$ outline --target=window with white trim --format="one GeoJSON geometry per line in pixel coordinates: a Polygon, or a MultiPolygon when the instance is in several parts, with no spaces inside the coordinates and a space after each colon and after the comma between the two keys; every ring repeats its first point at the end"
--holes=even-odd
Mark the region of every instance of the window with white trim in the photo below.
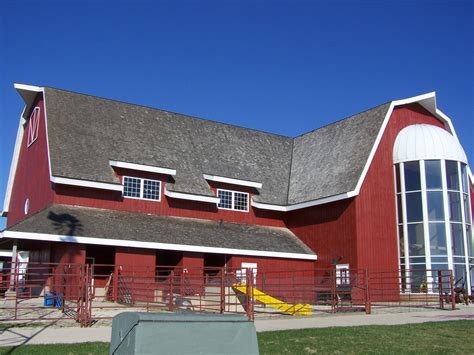
{"type": "Polygon", "coordinates": [[[249,206],[248,207],[249,199],[249,194],[244,192],[240,192],[234,191],[229,190],[217,189],[217,194],[220,199],[218,206],[218,208],[223,209],[242,211],[248,212],[249,206]]]}
{"type": "Polygon", "coordinates": [[[27,137],[27,147],[29,147],[35,142],[38,137],[39,126],[40,114],[40,109],[39,107],[35,107],[32,112],[29,119],[27,137]]]}
{"type": "Polygon", "coordinates": [[[349,264],[340,264],[336,265],[336,285],[350,285],[350,277],[349,264]]]}
{"type": "Polygon", "coordinates": [[[124,176],[123,179],[123,196],[127,198],[132,198],[148,200],[160,201],[161,182],[157,180],[153,180],[133,177],[124,176]]]}

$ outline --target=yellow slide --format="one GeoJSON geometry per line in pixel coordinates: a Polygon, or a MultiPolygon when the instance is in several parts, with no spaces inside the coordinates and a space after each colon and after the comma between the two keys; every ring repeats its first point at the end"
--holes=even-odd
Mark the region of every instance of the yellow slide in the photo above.
{"type": "MultiPolygon", "coordinates": [[[[282,312],[292,315],[312,315],[312,307],[308,304],[288,304],[281,301],[258,290],[255,287],[253,290],[254,298],[258,301],[266,305],[268,305],[282,312]]],[[[240,284],[238,285],[233,285],[233,289],[244,294],[246,293],[246,284],[240,284]]]]}

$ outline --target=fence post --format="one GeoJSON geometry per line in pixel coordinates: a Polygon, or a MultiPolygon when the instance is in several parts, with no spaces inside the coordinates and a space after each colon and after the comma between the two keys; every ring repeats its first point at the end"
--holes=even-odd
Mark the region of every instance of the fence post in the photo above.
{"type": "Polygon", "coordinates": [[[223,314],[225,310],[225,292],[224,273],[224,268],[222,267],[220,271],[221,276],[220,299],[220,313],[223,314]]]}
{"type": "Polygon", "coordinates": [[[366,298],[365,302],[366,314],[371,314],[371,308],[370,289],[369,291],[370,283],[370,278],[369,273],[367,269],[365,269],[365,300],[366,298]]]}
{"type": "Polygon", "coordinates": [[[246,272],[246,291],[247,315],[249,320],[254,320],[254,292],[253,281],[254,283],[253,276],[253,269],[248,269],[247,267],[246,272]]]}
{"type": "Polygon", "coordinates": [[[455,296],[454,287],[453,272],[454,271],[450,270],[450,282],[451,300],[451,306],[452,310],[455,310],[456,308],[455,303],[456,305],[456,300],[455,296]]]}
{"type": "Polygon", "coordinates": [[[443,309],[444,309],[444,305],[443,288],[442,271],[440,270],[437,271],[438,281],[438,288],[440,308],[443,309]]]}
{"type": "Polygon", "coordinates": [[[168,298],[169,296],[168,304],[168,308],[170,312],[173,312],[173,289],[174,275],[174,271],[175,270],[171,271],[169,278],[170,282],[169,283],[169,293],[168,298]]]}
{"type": "Polygon", "coordinates": [[[118,296],[118,288],[119,266],[117,265],[115,265],[114,270],[112,282],[112,298],[113,302],[117,302],[118,296]]]}
{"type": "Polygon", "coordinates": [[[337,302],[337,295],[336,276],[336,272],[335,268],[330,270],[331,280],[331,312],[334,313],[336,312],[337,302]]]}

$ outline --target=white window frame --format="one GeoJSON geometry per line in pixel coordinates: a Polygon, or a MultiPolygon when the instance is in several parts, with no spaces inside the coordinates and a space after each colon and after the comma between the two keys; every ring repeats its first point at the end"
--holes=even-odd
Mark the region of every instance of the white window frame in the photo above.
{"type": "Polygon", "coordinates": [[[351,285],[350,278],[350,273],[349,264],[337,264],[336,267],[336,285],[339,286],[351,285]]]}
{"type": "Polygon", "coordinates": [[[229,190],[225,189],[217,189],[217,196],[219,196],[219,192],[222,191],[226,192],[230,192],[232,197],[231,198],[231,208],[221,207],[219,207],[219,202],[216,206],[220,209],[229,210],[241,212],[247,212],[249,211],[249,207],[250,199],[249,193],[240,191],[229,190]],[[247,202],[246,209],[244,210],[239,209],[235,209],[235,195],[236,193],[243,194],[247,196],[247,202]]]}
{"type": "Polygon", "coordinates": [[[136,177],[134,176],[123,176],[122,179],[123,190],[122,194],[123,198],[132,199],[160,202],[161,200],[161,181],[152,179],[136,177]],[[125,187],[125,179],[127,178],[139,180],[140,180],[140,197],[126,196],[124,195],[125,187]],[[158,193],[158,199],[154,199],[144,198],[144,180],[149,181],[158,182],[159,186],[158,193]]]}
{"type": "Polygon", "coordinates": [[[37,106],[32,110],[28,123],[27,140],[27,147],[29,147],[37,140],[38,136],[39,129],[40,113],[40,108],[41,107],[37,106]]]}

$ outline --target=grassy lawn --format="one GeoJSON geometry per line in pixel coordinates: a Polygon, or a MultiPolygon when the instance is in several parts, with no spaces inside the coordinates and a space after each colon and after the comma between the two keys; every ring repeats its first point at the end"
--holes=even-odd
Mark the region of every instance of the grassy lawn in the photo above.
{"type": "MultiPolygon", "coordinates": [[[[474,344],[473,333],[474,321],[468,320],[417,324],[411,325],[344,327],[332,328],[296,330],[258,333],[258,340],[261,354],[315,354],[336,353],[340,354],[373,353],[379,353],[444,354],[461,353],[465,354],[474,353],[474,344]]],[[[71,354],[108,354],[108,343],[82,343],[84,344],[60,345],[30,345],[13,348],[0,348],[0,354],[71,354]]]]}

